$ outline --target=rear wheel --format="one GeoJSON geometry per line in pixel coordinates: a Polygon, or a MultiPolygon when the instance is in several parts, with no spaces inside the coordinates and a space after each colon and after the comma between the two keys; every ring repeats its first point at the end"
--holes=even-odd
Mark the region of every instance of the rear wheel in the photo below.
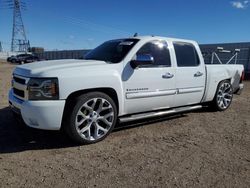
{"type": "Polygon", "coordinates": [[[98,142],[104,139],[113,129],[116,123],[117,117],[117,109],[115,104],[113,100],[107,95],[103,93],[99,92],[91,92],[93,93],[88,93],[78,97],[75,102],[75,105],[69,110],[70,114],[64,127],[65,127],[66,132],[69,136],[71,138],[75,141],[81,144],[90,144],[98,142]]]}
{"type": "Polygon", "coordinates": [[[226,80],[221,82],[220,82],[217,89],[214,99],[212,103],[213,108],[216,110],[220,111],[224,111],[224,110],[228,109],[231,104],[233,97],[233,89],[231,84],[230,81],[226,80]]]}

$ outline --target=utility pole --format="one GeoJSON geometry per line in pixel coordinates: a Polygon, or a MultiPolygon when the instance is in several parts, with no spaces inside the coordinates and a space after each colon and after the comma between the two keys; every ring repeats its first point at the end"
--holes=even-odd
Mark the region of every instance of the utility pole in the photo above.
{"type": "Polygon", "coordinates": [[[11,46],[11,50],[12,52],[17,51],[27,52],[29,47],[29,42],[27,39],[23,22],[21,13],[21,9],[25,9],[26,6],[25,5],[21,0],[6,0],[7,6],[11,9],[13,10],[13,22],[12,35],[11,46]]]}

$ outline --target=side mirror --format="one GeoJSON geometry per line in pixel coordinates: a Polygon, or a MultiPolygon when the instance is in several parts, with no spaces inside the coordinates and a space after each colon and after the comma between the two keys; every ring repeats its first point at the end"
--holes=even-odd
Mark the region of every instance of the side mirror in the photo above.
{"type": "Polygon", "coordinates": [[[148,54],[144,54],[140,55],[137,55],[136,59],[131,61],[131,67],[135,69],[137,67],[141,65],[152,65],[154,63],[154,59],[153,56],[152,56],[148,54]]]}

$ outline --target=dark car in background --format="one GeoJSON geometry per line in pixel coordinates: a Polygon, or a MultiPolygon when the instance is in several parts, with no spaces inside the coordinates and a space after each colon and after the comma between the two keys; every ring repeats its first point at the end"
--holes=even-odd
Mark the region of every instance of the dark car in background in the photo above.
{"type": "Polygon", "coordinates": [[[7,61],[11,63],[16,63],[20,64],[31,63],[36,61],[40,61],[39,57],[36,56],[32,54],[20,54],[18,55],[9,57],[8,59],[7,57],[7,61]]]}

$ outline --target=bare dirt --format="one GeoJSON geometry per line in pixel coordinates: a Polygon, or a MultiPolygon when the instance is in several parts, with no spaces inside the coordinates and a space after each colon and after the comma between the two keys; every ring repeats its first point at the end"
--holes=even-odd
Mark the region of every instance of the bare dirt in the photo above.
{"type": "Polygon", "coordinates": [[[0,187],[238,187],[250,187],[250,82],[245,82],[245,89],[241,96],[235,96],[232,106],[226,112],[212,112],[205,109],[197,112],[187,113],[173,117],[166,117],[159,119],[153,119],[122,125],[102,142],[93,145],[81,146],[74,145],[66,136],[60,132],[43,131],[20,127],[14,120],[8,107],[7,93],[10,86],[11,72],[15,66],[0,62],[0,165],[0,187]]]}

